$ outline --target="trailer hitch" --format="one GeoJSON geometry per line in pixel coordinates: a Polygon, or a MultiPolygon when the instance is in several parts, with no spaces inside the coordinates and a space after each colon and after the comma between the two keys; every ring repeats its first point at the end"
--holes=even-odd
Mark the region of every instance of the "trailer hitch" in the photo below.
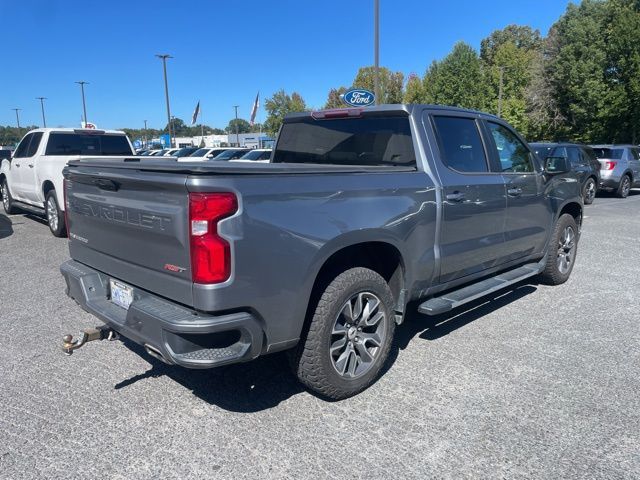
{"type": "Polygon", "coordinates": [[[118,339],[118,333],[112,329],[106,326],[101,326],[97,327],[84,329],[81,333],[81,338],[74,340],[72,335],[68,334],[63,337],[62,351],[67,355],[72,355],[73,351],[81,347],[90,341],[105,340],[113,341],[118,339]]]}

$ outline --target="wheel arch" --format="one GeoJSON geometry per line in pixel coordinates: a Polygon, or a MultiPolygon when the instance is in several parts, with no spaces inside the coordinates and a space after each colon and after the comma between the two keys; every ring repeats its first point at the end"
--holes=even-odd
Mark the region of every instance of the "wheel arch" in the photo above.
{"type": "Polygon", "coordinates": [[[566,213],[571,215],[574,219],[579,227],[581,227],[583,218],[583,207],[579,202],[571,201],[563,205],[558,214],[558,218],[559,218],[566,213]]]}

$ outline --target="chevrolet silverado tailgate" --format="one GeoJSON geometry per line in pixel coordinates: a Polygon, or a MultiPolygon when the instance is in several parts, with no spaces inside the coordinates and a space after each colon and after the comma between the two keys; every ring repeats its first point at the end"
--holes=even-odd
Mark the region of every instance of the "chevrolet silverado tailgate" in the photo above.
{"type": "Polygon", "coordinates": [[[186,305],[192,305],[192,288],[188,226],[188,193],[185,185],[187,174],[183,172],[144,171],[125,167],[114,162],[112,166],[96,166],[91,164],[71,166],[65,170],[66,209],[71,257],[134,287],[138,286],[186,305]]]}

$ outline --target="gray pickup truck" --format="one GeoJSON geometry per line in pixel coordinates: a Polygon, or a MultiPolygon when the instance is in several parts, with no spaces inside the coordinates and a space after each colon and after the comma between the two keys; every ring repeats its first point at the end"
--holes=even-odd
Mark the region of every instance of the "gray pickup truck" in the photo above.
{"type": "Polygon", "coordinates": [[[494,116],[460,109],[422,105],[387,105],[363,109],[341,109],[291,115],[285,119],[269,164],[170,161],[139,158],[103,161],[96,158],[71,161],[65,171],[65,197],[71,259],[61,266],[71,297],[106,325],[84,333],[80,341],[67,334],[63,348],[68,353],[90,340],[122,335],[142,345],[149,354],[169,364],[204,369],[246,360],[287,349],[296,375],[309,388],[327,398],[340,399],[359,393],[377,379],[390,351],[395,328],[411,307],[426,315],[437,315],[535,275],[548,285],[566,282],[574,265],[583,209],[580,187],[565,158],[553,157],[540,161],[521,137],[507,124],[494,116]]]}

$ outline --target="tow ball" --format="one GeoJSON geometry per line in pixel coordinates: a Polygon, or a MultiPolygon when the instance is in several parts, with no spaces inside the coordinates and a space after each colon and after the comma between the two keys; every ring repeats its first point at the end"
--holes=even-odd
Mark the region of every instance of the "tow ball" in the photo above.
{"type": "Polygon", "coordinates": [[[97,327],[84,329],[81,333],[81,339],[74,339],[72,335],[68,334],[63,337],[62,351],[67,355],[72,355],[74,350],[78,349],[90,341],[105,340],[113,341],[118,339],[118,335],[116,331],[106,326],[101,326],[97,327]]]}

